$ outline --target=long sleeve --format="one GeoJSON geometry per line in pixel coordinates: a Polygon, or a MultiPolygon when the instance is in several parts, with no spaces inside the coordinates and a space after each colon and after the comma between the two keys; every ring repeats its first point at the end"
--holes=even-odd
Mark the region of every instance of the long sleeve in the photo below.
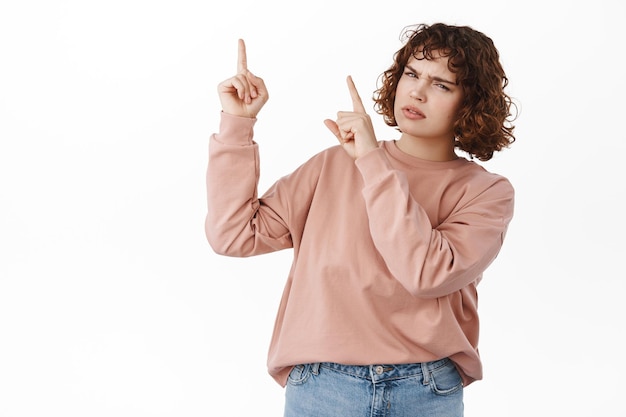
{"type": "Polygon", "coordinates": [[[292,243],[287,225],[283,218],[284,214],[282,205],[276,204],[274,208],[263,204],[259,201],[257,186],[260,173],[258,145],[253,141],[253,129],[256,119],[245,118],[222,113],[219,133],[213,134],[209,142],[209,159],[206,178],[207,192],[207,214],[205,224],[205,230],[208,241],[215,252],[225,255],[242,257],[265,253],[291,247],[292,243]]]}
{"type": "MultiPolygon", "coordinates": [[[[454,203],[445,201],[447,193],[432,189],[433,193],[441,196],[443,206],[449,205],[454,207],[446,218],[433,221],[414,197],[405,173],[392,168],[384,152],[380,149],[367,155],[356,162],[366,183],[362,192],[366,203],[372,239],[393,276],[414,296],[429,298],[441,297],[462,289],[477,279],[495,258],[500,250],[510,220],[513,214],[513,188],[507,180],[496,175],[482,175],[480,182],[467,180],[460,192],[450,193],[455,199],[454,203]]],[[[428,190],[415,190],[415,194],[428,195],[428,190]]],[[[440,177],[445,178],[445,170],[440,177]]],[[[425,184],[417,185],[424,188],[425,184]]]]}

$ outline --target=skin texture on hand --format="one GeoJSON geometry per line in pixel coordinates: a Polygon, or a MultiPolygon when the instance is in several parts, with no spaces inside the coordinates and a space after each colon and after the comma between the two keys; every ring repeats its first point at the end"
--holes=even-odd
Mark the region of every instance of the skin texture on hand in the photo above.
{"type": "MultiPolygon", "coordinates": [[[[269,98],[268,91],[262,78],[256,76],[248,69],[246,47],[243,39],[238,39],[237,74],[218,84],[218,92],[223,112],[237,116],[252,118],[256,117],[269,98]]],[[[347,76],[348,89],[352,99],[353,111],[338,111],[336,121],[327,118],[324,123],[336,137],[345,150],[352,158],[357,159],[378,146],[370,116],[366,112],[361,99],[351,76],[347,76]]]]}
{"type": "Polygon", "coordinates": [[[218,86],[218,92],[223,111],[230,114],[243,117],[255,118],[269,98],[269,94],[262,78],[256,76],[248,69],[247,64],[246,48],[243,39],[238,39],[238,50],[237,73],[236,75],[222,82],[218,86]]]}
{"type": "Polygon", "coordinates": [[[366,112],[364,106],[351,76],[347,76],[347,82],[353,105],[353,111],[339,111],[337,114],[337,120],[326,119],[324,122],[327,127],[337,138],[345,150],[352,158],[356,159],[377,148],[378,146],[370,116],[366,112]]]}

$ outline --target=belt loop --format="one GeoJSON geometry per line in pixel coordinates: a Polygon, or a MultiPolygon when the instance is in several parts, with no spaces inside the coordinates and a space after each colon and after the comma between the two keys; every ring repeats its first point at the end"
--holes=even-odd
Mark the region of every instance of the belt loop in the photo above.
{"type": "Polygon", "coordinates": [[[423,377],[423,385],[429,385],[430,381],[430,371],[428,368],[428,364],[427,362],[423,362],[420,364],[421,366],[423,377]]]}
{"type": "Polygon", "coordinates": [[[314,375],[318,375],[319,373],[320,363],[315,363],[313,364],[312,365],[312,372],[314,375]]]}

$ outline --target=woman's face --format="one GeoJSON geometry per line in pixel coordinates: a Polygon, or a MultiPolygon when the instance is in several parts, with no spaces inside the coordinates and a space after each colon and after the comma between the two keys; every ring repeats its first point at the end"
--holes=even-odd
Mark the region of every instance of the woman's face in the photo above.
{"type": "MultiPolygon", "coordinates": [[[[453,141],[454,136],[453,129],[463,97],[463,91],[457,83],[456,75],[448,69],[448,58],[435,53],[433,59],[418,59],[412,56],[407,63],[397,85],[394,106],[394,116],[399,129],[404,134],[419,139],[437,141],[453,141]]],[[[417,58],[423,58],[422,54],[418,54],[417,58]]]]}

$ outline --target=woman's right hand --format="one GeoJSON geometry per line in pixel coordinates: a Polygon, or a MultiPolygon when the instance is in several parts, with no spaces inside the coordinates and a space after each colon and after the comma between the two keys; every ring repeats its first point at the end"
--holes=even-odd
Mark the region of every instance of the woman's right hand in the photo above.
{"type": "Polygon", "coordinates": [[[218,86],[218,92],[223,111],[233,115],[252,118],[256,117],[259,112],[268,99],[268,93],[263,80],[250,72],[247,67],[247,61],[245,44],[243,40],[239,38],[238,45],[238,54],[237,75],[222,82],[218,86]]]}

